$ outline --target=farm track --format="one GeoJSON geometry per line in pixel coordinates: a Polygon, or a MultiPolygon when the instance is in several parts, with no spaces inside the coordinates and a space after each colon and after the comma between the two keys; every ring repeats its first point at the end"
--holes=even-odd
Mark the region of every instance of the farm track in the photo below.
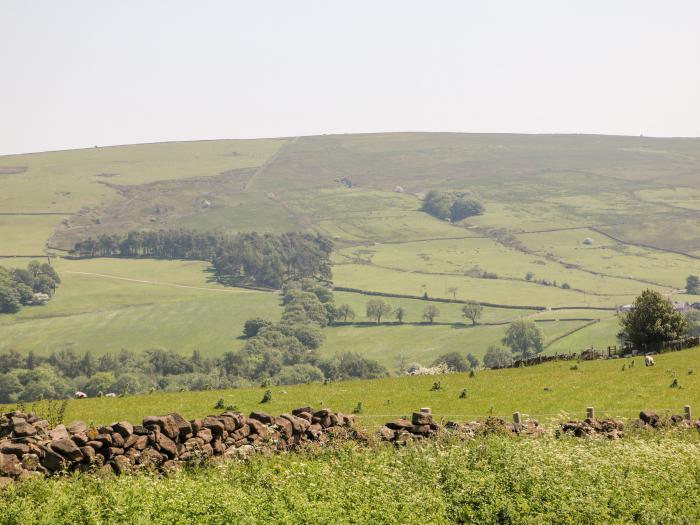
{"type": "MultiPolygon", "coordinates": [[[[70,271],[65,271],[61,273],[105,278],[143,284],[172,287],[197,290],[220,293],[250,293],[254,291],[249,289],[238,287],[234,289],[226,289],[203,287],[158,281],[146,280],[129,278],[106,274],[92,272],[70,271]]],[[[258,292],[263,290],[254,290],[258,292]]]]}
{"type": "Polygon", "coordinates": [[[254,180],[263,174],[270,165],[289,147],[293,144],[296,143],[299,138],[298,136],[292,138],[286,142],[271,156],[258,168],[248,180],[245,185],[242,191],[244,193],[249,191],[254,180]]]}

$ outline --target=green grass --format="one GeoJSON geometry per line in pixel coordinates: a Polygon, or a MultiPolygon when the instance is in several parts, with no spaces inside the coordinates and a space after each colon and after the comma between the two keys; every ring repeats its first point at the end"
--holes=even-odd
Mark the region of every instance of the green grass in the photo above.
{"type": "Polygon", "coordinates": [[[66,421],[78,419],[99,424],[125,419],[137,422],[146,415],[160,414],[177,411],[190,418],[216,413],[214,406],[220,397],[245,413],[259,409],[274,414],[287,412],[294,408],[309,405],[316,407],[327,406],[348,414],[360,401],[363,405],[363,413],[359,415],[359,424],[371,428],[424,406],[430,406],[437,417],[456,420],[464,420],[487,416],[489,412],[508,419],[517,410],[546,424],[570,416],[583,418],[587,406],[594,406],[599,417],[636,418],[641,409],[651,409],[663,414],[682,413],[683,406],[689,404],[697,411],[700,406],[700,348],[656,356],[656,367],[644,367],[642,358],[635,358],[635,367],[629,368],[630,360],[586,361],[579,363],[577,371],[570,368],[575,362],[556,362],[524,368],[479,371],[473,379],[466,373],[418,377],[397,377],[375,380],[363,380],[318,384],[272,387],[272,401],[264,405],[260,404],[265,388],[248,388],[220,391],[157,393],[119,398],[95,398],[68,401],[66,421]],[[444,389],[433,393],[431,387],[437,379],[444,389]],[[678,378],[682,389],[669,388],[674,378],[678,378]],[[466,387],[469,397],[460,400],[459,394],[466,387]]]}
{"type": "Polygon", "coordinates": [[[218,356],[243,344],[239,338],[245,319],[258,316],[277,318],[281,313],[278,296],[272,293],[230,288],[207,282],[206,263],[186,261],[94,259],[77,261],[59,260],[55,263],[63,281],[54,299],[46,306],[21,309],[19,314],[0,316],[0,350],[34,351],[43,354],[68,348],[80,353],[90,350],[95,355],[124,348],[133,351],[162,347],[188,354],[196,349],[206,356],[218,356]]]}
{"type": "MultiPolygon", "coordinates": [[[[700,273],[700,261],[674,253],[617,242],[589,228],[596,227],[626,241],[700,254],[700,215],[694,199],[700,190],[696,174],[700,161],[698,139],[585,136],[393,133],[305,137],[297,139],[229,140],[135,145],[0,157],[0,167],[26,166],[26,172],[0,174],[0,212],[55,212],[66,216],[0,216],[0,256],[41,254],[50,238],[51,246],[69,247],[79,236],[144,228],[187,228],[230,232],[307,230],[325,233],[336,241],[334,278],[336,285],[384,292],[449,298],[457,287],[457,298],[513,305],[609,307],[629,303],[645,287],[657,288],[680,301],[690,298],[679,294],[687,275],[700,273]],[[455,225],[420,212],[420,194],[434,188],[470,190],[486,203],[486,213],[455,225]],[[537,278],[569,283],[572,291],[523,281],[529,271],[537,278]],[[498,273],[502,280],[478,279],[463,274],[478,270],[498,273]],[[346,188],[339,179],[350,178],[354,187],[346,188]],[[581,244],[586,236],[595,240],[591,247],[581,244]],[[572,227],[566,231],[535,232],[572,227]]],[[[257,315],[276,320],[279,314],[278,300],[272,295],[216,292],[194,288],[213,288],[201,263],[125,261],[56,261],[66,280],[52,304],[0,318],[0,349],[48,351],[64,348],[100,352],[119,348],[140,349],[163,345],[187,353],[196,348],[212,357],[242,344],[236,337],[244,319],[257,315]],[[78,270],[160,283],[155,285],[70,273],[78,270]]],[[[356,348],[394,367],[400,354],[425,361],[447,350],[464,349],[478,354],[501,337],[496,327],[465,328],[414,326],[348,327],[328,329],[325,353],[356,348]]],[[[551,344],[550,352],[615,343],[615,321],[603,321],[551,344]]],[[[521,310],[486,310],[484,323],[518,318],[521,310]]],[[[418,322],[424,305],[420,301],[389,301],[408,309],[410,322],[418,322]]],[[[441,305],[440,322],[459,323],[459,306],[441,305]]],[[[563,320],[547,327],[549,341],[577,326],[563,320]]],[[[607,316],[604,311],[552,312],[554,318],[607,316]]],[[[350,302],[359,314],[364,310],[365,296],[347,296],[338,302],[350,302]]],[[[19,259],[8,259],[5,265],[27,264],[19,259]]]]}
{"type": "Polygon", "coordinates": [[[557,439],[516,439],[497,436],[465,442],[445,442],[396,450],[387,445],[370,447],[348,444],[302,454],[284,454],[206,468],[186,470],[163,477],[146,474],[109,478],[81,475],[52,480],[31,480],[6,488],[0,500],[0,521],[7,524],[190,523],[214,524],[235,523],[329,523],[393,524],[408,523],[504,523],[521,524],[544,523],[692,523],[700,520],[700,443],[692,437],[670,435],[659,438],[641,437],[614,442],[597,440],[557,439]]]}

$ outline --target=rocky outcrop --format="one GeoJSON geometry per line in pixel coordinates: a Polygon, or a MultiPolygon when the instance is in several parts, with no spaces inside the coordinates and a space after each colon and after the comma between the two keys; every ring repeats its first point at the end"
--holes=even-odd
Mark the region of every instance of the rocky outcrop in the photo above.
{"type": "Polygon", "coordinates": [[[572,420],[565,423],[561,424],[561,433],[568,434],[578,437],[601,436],[610,439],[618,439],[624,436],[624,425],[623,421],[615,419],[605,419],[601,420],[594,418],[586,418],[585,420],[579,421],[572,420]]]}
{"type": "Polygon", "coordinates": [[[205,460],[212,457],[229,458],[243,458],[257,452],[270,452],[296,449],[312,443],[326,443],[331,436],[355,437],[354,418],[328,409],[315,411],[309,406],[278,416],[255,412],[249,416],[236,412],[228,412],[199,419],[188,420],[177,413],[145,417],[140,426],[124,421],[98,427],[91,427],[79,421],[49,429],[49,422],[30,413],[12,412],[0,415],[0,486],[6,485],[9,481],[30,476],[49,475],[66,472],[102,470],[119,474],[145,469],[169,470],[187,462],[205,460]]]}

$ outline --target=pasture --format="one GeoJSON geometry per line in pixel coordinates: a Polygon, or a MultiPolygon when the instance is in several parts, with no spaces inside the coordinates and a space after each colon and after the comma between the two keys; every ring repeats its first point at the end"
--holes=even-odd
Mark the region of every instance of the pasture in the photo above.
{"type": "MultiPolygon", "coordinates": [[[[379,292],[497,303],[510,308],[485,310],[481,326],[469,327],[461,320],[459,305],[437,304],[442,313],[433,327],[421,322],[424,300],[388,299],[409,312],[407,325],[368,326],[364,313],[365,295],[339,293],[337,303],[350,303],[358,314],[353,323],[327,329],[324,354],[355,348],[394,369],[402,359],[427,361],[448,350],[460,349],[481,356],[488,345],[499,341],[504,327],[488,325],[531,315],[534,320],[557,319],[543,324],[549,352],[578,351],[584,347],[615,345],[616,321],[609,310],[590,310],[532,313],[517,306],[609,308],[628,303],[645,288],[655,289],[679,301],[699,300],[682,293],[686,275],[700,273],[700,216],[695,201],[700,188],[693,174],[700,164],[698,139],[657,139],[634,137],[420,133],[389,133],[250,140],[228,140],[134,145],[0,157],[0,212],[20,215],[0,215],[0,256],[60,253],[79,238],[133,229],[186,228],[218,232],[304,230],[321,232],[334,240],[333,271],[336,286],[379,292]],[[453,224],[420,212],[421,195],[433,188],[468,191],[485,203],[485,214],[453,224]],[[602,322],[583,328],[585,322],[566,318],[601,318],[602,322]]],[[[76,261],[52,259],[65,282],[50,305],[0,317],[0,349],[45,352],[67,348],[99,354],[109,350],[166,347],[185,354],[197,349],[213,357],[243,344],[237,336],[245,319],[256,316],[278,319],[279,301],[273,294],[232,289],[225,291],[210,281],[206,263],[127,260],[76,261]]],[[[3,259],[5,265],[25,265],[23,259],[3,259]]]]}
{"type": "MultiPolygon", "coordinates": [[[[422,406],[430,406],[437,417],[455,420],[473,419],[491,414],[510,419],[512,413],[518,411],[543,423],[557,422],[567,417],[584,417],[586,406],[595,406],[598,417],[617,417],[634,420],[641,409],[651,409],[663,414],[681,413],[685,404],[693,406],[696,413],[700,410],[700,348],[656,356],[656,367],[645,367],[642,358],[636,357],[634,366],[630,367],[631,360],[559,361],[524,368],[477,371],[475,378],[466,373],[456,373],[439,376],[401,377],[271,387],[272,397],[270,403],[260,404],[267,387],[212,391],[156,393],[116,398],[94,398],[68,401],[66,421],[78,419],[99,424],[125,419],[135,421],[149,415],[177,411],[189,418],[202,417],[215,412],[214,405],[221,399],[245,413],[255,410],[279,414],[300,406],[327,407],[350,414],[360,401],[364,409],[358,416],[359,425],[370,428],[413,411],[422,406]],[[430,391],[434,381],[440,381],[442,390],[430,391]],[[670,388],[674,378],[678,379],[683,388],[670,388]],[[467,389],[467,398],[459,398],[462,389],[467,389]]],[[[36,408],[41,413],[42,404],[36,408]]]]}

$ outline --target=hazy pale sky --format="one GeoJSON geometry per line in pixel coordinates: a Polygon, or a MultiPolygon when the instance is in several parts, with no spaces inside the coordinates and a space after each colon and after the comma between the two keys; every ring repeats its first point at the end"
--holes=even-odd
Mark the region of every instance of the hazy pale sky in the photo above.
{"type": "Polygon", "coordinates": [[[419,131],[642,134],[654,136],[700,136],[700,0],[553,0],[471,1],[351,0],[149,1],[0,0],[2,31],[0,50],[0,154],[130,143],[196,139],[268,137],[350,132],[419,131]]]}

